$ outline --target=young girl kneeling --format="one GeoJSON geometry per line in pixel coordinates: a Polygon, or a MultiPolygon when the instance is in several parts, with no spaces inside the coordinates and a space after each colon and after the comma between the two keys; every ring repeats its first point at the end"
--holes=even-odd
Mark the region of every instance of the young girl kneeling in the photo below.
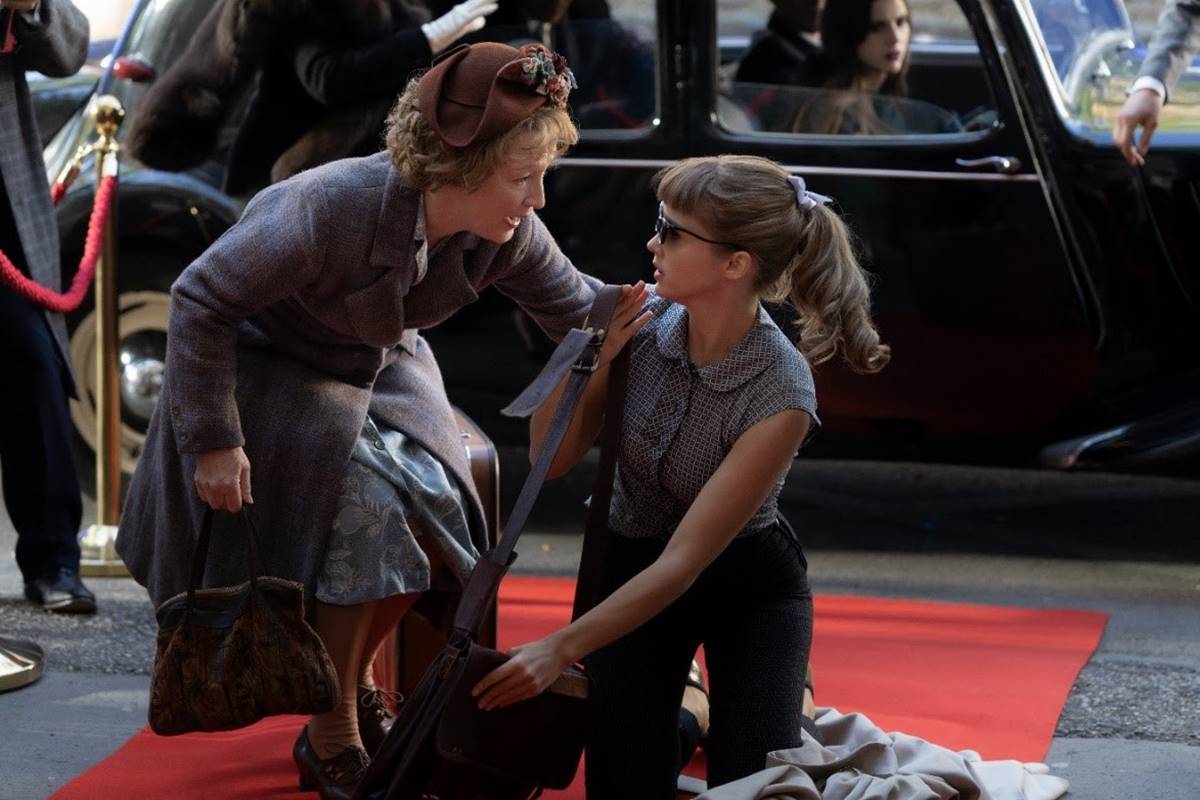
{"type": "MultiPolygon", "coordinates": [[[[631,349],[630,373],[609,524],[611,537],[600,583],[604,600],[570,625],[541,640],[513,649],[514,657],[474,688],[483,708],[504,706],[540,693],[569,664],[584,659],[593,681],[594,721],[586,754],[588,798],[675,797],[679,705],[693,653],[703,643],[710,677],[711,724],[707,748],[709,786],[726,783],[763,768],[766,752],[800,745],[802,695],[812,633],[812,601],[803,553],[796,535],[778,516],[777,499],[790,463],[818,423],[810,363],[822,363],[839,352],[852,369],[867,373],[881,370],[890,355],[870,321],[868,279],[856,260],[847,228],[819,196],[774,162],[758,157],[722,156],[686,160],[656,175],[659,215],[650,242],[656,284],[629,289],[618,310],[597,371],[550,472],[559,475],[576,463],[593,443],[601,426],[609,363],[627,340],[631,349]],[[760,305],[787,298],[797,308],[801,330],[797,349],[760,305]]],[[[531,448],[537,453],[557,401],[557,393],[534,415],[531,448]]]]}

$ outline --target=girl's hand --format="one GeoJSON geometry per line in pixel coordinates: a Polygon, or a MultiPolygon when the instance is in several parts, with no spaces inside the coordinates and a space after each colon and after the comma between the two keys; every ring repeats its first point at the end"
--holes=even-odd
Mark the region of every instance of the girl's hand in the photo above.
{"type": "Polygon", "coordinates": [[[484,710],[500,708],[538,695],[551,685],[572,662],[548,637],[532,643],[512,648],[508,652],[513,657],[481,679],[472,690],[472,696],[479,698],[479,707],[484,710]]]}
{"type": "Polygon", "coordinates": [[[214,510],[240,511],[243,504],[252,504],[250,481],[250,463],[241,447],[206,451],[198,456],[194,480],[199,497],[214,510]]]}
{"type": "Polygon", "coordinates": [[[649,297],[649,291],[643,280],[634,285],[624,285],[603,344],[601,350],[599,362],[600,366],[606,366],[617,356],[628,342],[653,316],[652,312],[642,310],[649,297]]]}

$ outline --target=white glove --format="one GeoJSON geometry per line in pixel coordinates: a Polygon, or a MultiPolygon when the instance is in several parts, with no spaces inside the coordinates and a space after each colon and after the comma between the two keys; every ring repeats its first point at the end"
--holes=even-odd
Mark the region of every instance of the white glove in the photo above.
{"type": "Polygon", "coordinates": [[[497,10],[498,4],[493,0],[468,0],[455,6],[442,16],[420,26],[429,42],[432,53],[435,55],[448,47],[464,35],[481,29],[485,23],[485,17],[497,10]]]}

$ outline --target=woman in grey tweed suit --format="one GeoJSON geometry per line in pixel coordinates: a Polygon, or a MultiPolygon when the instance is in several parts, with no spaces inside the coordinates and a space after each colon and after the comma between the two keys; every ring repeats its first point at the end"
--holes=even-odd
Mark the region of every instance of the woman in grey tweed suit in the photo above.
{"type": "Polygon", "coordinates": [[[1113,137],[1118,149],[1132,166],[1142,165],[1168,93],[1200,50],[1200,0],[1171,0],[1160,17],[1147,54],[1125,104],[1114,122],[1113,137]],[[1138,126],[1143,132],[1136,146],[1133,140],[1138,126]]]}
{"type": "MultiPolygon", "coordinates": [[[[419,330],[440,323],[494,284],[556,338],[584,320],[599,283],[577,272],[533,212],[544,204],[542,180],[549,164],[578,138],[564,105],[573,79],[564,62],[543,49],[486,43],[453,49],[403,92],[389,120],[386,153],[324,165],[264,190],[249,203],[242,219],[183,273],[173,287],[165,385],[123,512],[118,548],[132,573],[159,603],[186,588],[188,560],[206,506],[235,512],[251,501],[267,572],[303,582],[316,601],[315,624],[338,669],[343,691],[338,709],[311,719],[294,749],[303,785],[318,787],[324,797],[349,797],[385,727],[382,716],[355,712],[374,705],[369,665],[382,639],[438,575],[463,581],[483,540],[483,515],[437,364],[419,330]],[[363,523],[363,482],[391,495],[375,502],[379,525],[363,523]],[[359,571],[360,581],[343,581],[347,569],[359,571]],[[333,551],[341,552],[336,570],[329,567],[333,551]]],[[[204,584],[221,585],[243,581],[242,536],[232,515],[218,515],[204,584]]]]}

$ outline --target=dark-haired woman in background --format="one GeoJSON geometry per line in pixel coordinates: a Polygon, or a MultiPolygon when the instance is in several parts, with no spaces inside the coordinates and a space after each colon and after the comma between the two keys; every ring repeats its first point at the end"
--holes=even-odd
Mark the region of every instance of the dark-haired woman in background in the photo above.
{"type": "Polygon", "coordinates": [[[818,96],[799,110],[793,128],[796,132],[838,134],[879,134],[906,130],[891,110],[898,105],[878,102],[881,97],[906,97],[912,25],[910,12],[906,0],[840,0],[826,5],[822,13],[821,35],[829,76],[818,96]]]}
{"type": "MultiPolygon", "coordinates": [[[[953,113],[933,104],[909,98],[908,74],[911,61],[912,17],[906,0],[840,0],[825,5],[822,17],[822,40],[829,77],[811,101],[801,105],[792,127],[793,132],[844,135],[935,134],[961,132],[965,123],[953,113]]],[[[969,129],[973,123],[969,120],[965,124],[969,129]]]]}

